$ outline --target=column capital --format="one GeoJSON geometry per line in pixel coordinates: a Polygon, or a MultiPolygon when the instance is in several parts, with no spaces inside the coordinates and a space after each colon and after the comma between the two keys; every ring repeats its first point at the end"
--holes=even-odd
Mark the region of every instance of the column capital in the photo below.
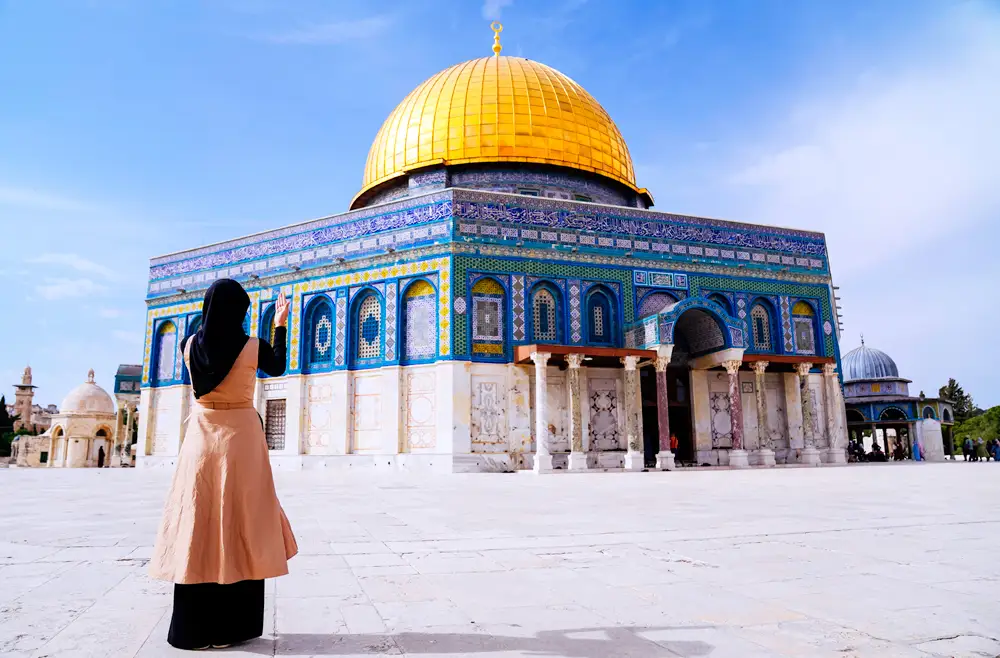
{"type": "Polygon", "coordinates": [[[640,359],[640,356],[626,356],[621,358],[621,362],[624,364],[625,370],[629,371],[633,371],[637,369],[637,365],[640,359]]]}
{"type": "Polygon", "coordinates": [[[769,365],[769,361],[755,361],[751,363],[752,369],[756,375],[764,375],[766,370],[769,365]]]}
{"type": "Polygon", "coordinates": [[[804,377],[808,376],[813,366],[813,364],[809,362],[804,362],[796,364],[796,368],[797,372],[800,377],[804,377]]]}
{"type": "Polygon", "coordinates": [[[551,354],[546,352],[531,352],[530,357],[536,366],[546,366],[551,354]]]}
{"type": "Polygon", "coordinates": [[[656,372],[665,372],[670,362],[670,358],[666,358],[658,356],[654,361],[654,365],[656,372]]]}
{"type": "Polygon", "coordinates": [[[832,377],[836,376],[836,363],[827,363],[822,366],[824,376],[828,377],[832,377]]]}
{"type": "Polygon", "coordinates": [[[585,357],[585,354],[575,353],[571,353],[566,355],[566,360],[568,364],[569,368],[577,369],[580,368],[585,357]]]}
{"type": "Polygon", "coordinates": [[[726,370],[729,375],[732,376],[736,374],[739,370],[742,364],[742,360],[727,360],[722,363],[726,370]]]}

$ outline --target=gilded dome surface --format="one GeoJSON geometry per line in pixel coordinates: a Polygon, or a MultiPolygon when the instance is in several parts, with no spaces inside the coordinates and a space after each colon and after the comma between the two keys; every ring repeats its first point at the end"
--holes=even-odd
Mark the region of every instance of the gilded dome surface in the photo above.
{"type": "Polygon", "coordinates": [[[410,93],[385,120],[369,151],[361,190],[352,203],[353,208],[367,191],[414,169],[435,165],[523,162],[560,166],[597,174],[637,190],[631,157],[622,135],[604,108],[579,84],[553,68],[528,59],[494,55],[457,64],[429,78],[410,93]]]}
{"type": "Polygon", "coordinates": [[[889,378],[899,378],[898,368],[892,358],[882,351],[865,346],[862,342],[862,345],[843,356],[842,362],[846,381],[889,378]]]}
{"type": "Polygon", "coordinates": [[[116,414],[115,405],[110,395],[101,387],[95,383],[93,369],[88,374],[88,380],[71,391],[63,400],[59,408],[61,413],[66,414],[70,413],[87,414],[116,414]]]}

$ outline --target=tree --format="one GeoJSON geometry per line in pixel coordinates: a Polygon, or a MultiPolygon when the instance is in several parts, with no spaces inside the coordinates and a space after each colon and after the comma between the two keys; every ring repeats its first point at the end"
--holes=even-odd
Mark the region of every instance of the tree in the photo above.
{"type": "Polygon", "coordinates": [[[967,437],[975,441],[981,437],[985,442],[995,438],[1000,438],[1000,406],[995,406],[980,414],[955,425],[954,434],[957,444],[961,445],[967,437]]]}
{"type": "Polygon", "coordinates": [[[7,411],[5,396],[0,395],[0,435],[13,432],[14,423],[18,420],[18,416],[9,414],[7,411]]]}
{"type": "Polygon", "coordinates": [[[939,397],[943,399],[950,400],[953,404],[954,415],[956,423],[960,423],[979,414],[983,413],[982,410],[976,408],[971,395],[967,394],[961,386],[954,378],[950,378],[947,385],[939,388],[939,397]]]}

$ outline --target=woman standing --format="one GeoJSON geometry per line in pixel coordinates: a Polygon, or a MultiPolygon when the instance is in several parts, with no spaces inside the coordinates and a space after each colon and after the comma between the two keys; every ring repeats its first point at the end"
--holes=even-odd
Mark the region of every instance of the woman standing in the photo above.
{"type": "Polygon", "coordinates": [[[173,611],[167,642],[179,649],[222,648],[263,635],[264,579],[288,574],[287,560],[298,552],[294,535],[276,496],[262,422],[252,402],[257,369],[275,377],[285,373],[287,302],[282,293],[276,302],[274,344],[247,336],[242,328],[251,300],[240,284],[229,279],[216,281],[205,294],[202,327],[181,344],[196,399],[187,421],[183,441],[150,566],[151,577],[175,582],[173,611]]]}

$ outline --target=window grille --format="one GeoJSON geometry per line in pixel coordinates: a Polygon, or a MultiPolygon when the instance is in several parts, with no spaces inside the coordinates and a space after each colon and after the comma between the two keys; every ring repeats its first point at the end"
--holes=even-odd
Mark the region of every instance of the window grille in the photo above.
{"type": "Polygon", "coordinates": [[[363,359],[376,358],[381,355],[381,305],[377,295],[371,294],[364,299],[359,307],[358,318],[358,357],[363,359]]]}
{"type": "Polygon", "coordinates": [[[267,400],[265,412],[265,436],[267,445],[269,450],[283,450],[285,446],[286,406],[286,400],[283,399],[267,400]]]}
{"type": "Polygon", "coordinates": [[[759,350],[770,350],[772,346],[770,328],[770,319],[767,311],[762,305],[758,304],[751,309],[751,318],[753,338],[755,348],[759,350]]]}
{"type": "Polygon", "coordinates": [[[555,341],[557,336],[556,327],[555,299],[549,290],[541,289],[534,294],[533,314],[534,328],[534,339],[537,341],[555,341]]]}

